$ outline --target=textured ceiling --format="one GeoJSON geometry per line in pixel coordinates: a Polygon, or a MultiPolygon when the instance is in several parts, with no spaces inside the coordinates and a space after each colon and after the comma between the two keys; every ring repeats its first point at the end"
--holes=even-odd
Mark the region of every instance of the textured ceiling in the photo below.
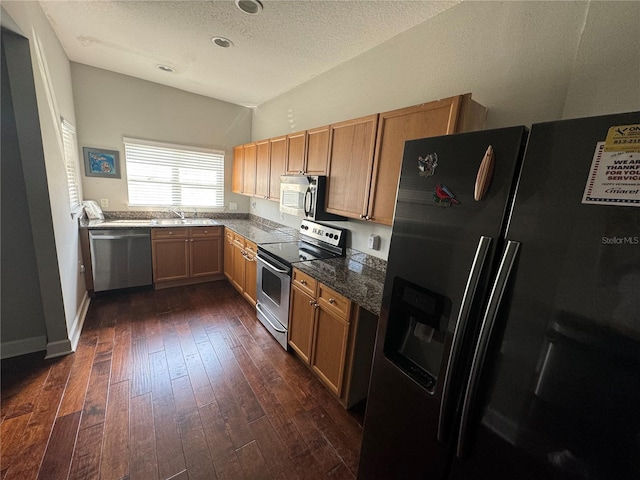
{"type": "Polygon", "coordinates": [[[260,15],[248,15],[239,10],[232,0],[202,1],[74,1],[44,0],[40,3],[70,60],[76,62],[140,78],[241,105],[254,106],[274,98],[454,6],[461,1],[358,1],[344,0],[322,1],[295,1],[263,0],[264,9],[260,15]],[[212,36],[223,36],[233,41],[234,47],[226,49],[216,47],[211,41],[212,36]],[[175,68],[175,73],[165,73],[156,68],[157,63],[175,68]]]}

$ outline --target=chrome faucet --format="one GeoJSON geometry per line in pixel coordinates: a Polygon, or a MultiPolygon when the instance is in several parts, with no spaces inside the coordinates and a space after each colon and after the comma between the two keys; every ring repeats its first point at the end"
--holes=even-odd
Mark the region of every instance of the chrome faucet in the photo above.
{"type": "Polygon", "coordinates": [[[168,211],[173,213],[177,215],[180,219],[184,220],[185,218],[185,216],[184,211],[178,211],[171,208],[168,208],[168,211]]]}

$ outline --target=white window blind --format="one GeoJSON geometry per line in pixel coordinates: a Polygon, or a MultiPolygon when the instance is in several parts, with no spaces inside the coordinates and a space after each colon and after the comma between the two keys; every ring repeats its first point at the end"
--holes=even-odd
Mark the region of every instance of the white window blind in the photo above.
{"type": "Polygon", "coordinates": [[[79,162],[75,127],[62,117],[61,122],[61,127],[64,155],[69,195],[70,205],[72,210],[80,206],[80,202],[79,194],[78,167],[79,162]]]}
{"type": "Polygon", "coordinates": [[[224,151],[218,151],[186,146],[161,143],[129,138],[124,138],[129,200],[129,205],[192,207],[224,207],[224,151]]]}

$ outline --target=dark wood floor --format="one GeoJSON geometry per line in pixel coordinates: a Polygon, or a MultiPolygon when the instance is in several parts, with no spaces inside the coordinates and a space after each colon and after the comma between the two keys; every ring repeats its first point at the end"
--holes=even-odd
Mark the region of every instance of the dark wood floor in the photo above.
{"type": "Polygon", "coordinates": [[[173,289],[117,294],[95,298],[91,304],[76,353],[58,359],[42,360],[42,353],[2,361],[1,450],[1,479],[177,479],[276,479],[355,478],[362,432],[357,416],[346,412],[302,362],[279,347],[257,320],[251,308],[225,281],[173,289]]]}

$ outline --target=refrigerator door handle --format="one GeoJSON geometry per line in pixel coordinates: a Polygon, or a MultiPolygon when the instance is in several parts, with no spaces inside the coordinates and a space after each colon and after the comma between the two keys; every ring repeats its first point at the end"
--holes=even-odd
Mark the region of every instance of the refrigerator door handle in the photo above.
{"type": "Polygon", "coordinates": [[[442,443],[446,440],[447,424],[450,415],[449,410],[451,406],[451,391],[454,374],[462,343],[470,311],[473,304],[479,279],[484,268],[485,262],[492,242],[492,238],[487,236],[481,236],[479,240],[475,256],[470,271],[462,300],[461,306],[454,330],[451,348],[444,377],[443,390],[441,400],[437,439],[442,443]]]}
{"type": "Polygon", "coordinates": [[[468,432],[472,407],[475,402],[481,373],[496,317],[520,246],[520,242],[508,241],[506,248],[502,257],[496,278],[490,295],[488,304],[483,318],[479,337],[474,354],[463,403],[456,454],[458,458],[462,458],[466,452],[468,432]]]}

